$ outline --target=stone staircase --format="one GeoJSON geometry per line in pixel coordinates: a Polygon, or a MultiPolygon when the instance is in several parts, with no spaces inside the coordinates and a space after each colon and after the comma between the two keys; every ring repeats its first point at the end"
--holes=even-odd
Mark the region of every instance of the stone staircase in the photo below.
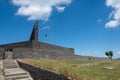
{"type": "Polygon", "coordinates": [[[4,73],[4,80],[33,80],[29,73],[26,71],[19,67],[19,65],[16,60],[9,59],[7,60],[3,60],[2,62],[4,73]]]}

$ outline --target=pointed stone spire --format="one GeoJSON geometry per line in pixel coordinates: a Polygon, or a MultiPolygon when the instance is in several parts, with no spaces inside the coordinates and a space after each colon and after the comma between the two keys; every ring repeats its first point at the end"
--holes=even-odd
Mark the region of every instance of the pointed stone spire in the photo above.
{"type": "Polygon", "coordinates": [[[33,28],[32,33],[30,37],[30,40],[33,40],[38,41],[38,20],[37,20],[33,28]]]}

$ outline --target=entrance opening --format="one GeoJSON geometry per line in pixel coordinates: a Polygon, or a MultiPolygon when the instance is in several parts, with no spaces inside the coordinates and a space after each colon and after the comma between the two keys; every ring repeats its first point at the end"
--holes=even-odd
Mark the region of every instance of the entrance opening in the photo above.
{"type": "Polygon", "coordinates": [[[12,52],[13,50],[14,49],[10,49],[8,50],[12,52]]]}
{"type": "Polygon", "coordinates": [[[12,49],[7,49],[5,51],[13,52],[12,51],[14,50],[12,49]]]}
{"type": "Polygon", "coordinates": [[[12,53],[13,49],[6,49],[5,52],[5,57],[3,58],[8,59],[12,59],[12,53]]]}

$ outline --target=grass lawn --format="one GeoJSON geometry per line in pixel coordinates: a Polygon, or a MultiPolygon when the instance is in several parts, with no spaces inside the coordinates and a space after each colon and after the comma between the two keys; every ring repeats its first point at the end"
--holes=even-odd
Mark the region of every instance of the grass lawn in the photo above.
{"type": "Polygon", "coordinates": [[[44,68],[55,71],[59,73],[63,74],[69,77],[73,78],[77,80],[120,80],[120,62],[118,61],[103,61],[105,62],[99,61],[76,61],[70,60],[72,61],[66,60],[62,60],[46,59],[21,59],[19,60],[30,64],[31,64],[44,68]],[[110,70],[103,67],[112,67],[114,68],[110,70]]]}

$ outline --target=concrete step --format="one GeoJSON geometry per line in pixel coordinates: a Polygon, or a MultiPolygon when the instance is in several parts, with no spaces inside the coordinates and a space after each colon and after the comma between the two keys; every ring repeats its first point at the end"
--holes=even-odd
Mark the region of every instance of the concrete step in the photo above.
{"type": "Polygon", "coordinates": [[[29,73],[24,70],[20,68],[12,68],[10,69],[4,69],[5,75],[6,80],[12,80],[16,79],[14,80],[19,79],[24,79],[22,80],[27,79],[32,80],[30,75],[28,74],[29,73]]]}
{"type": "Polygon", "coordinates": [[[16,65],[3,65],[4,69],[14,68],[18,68],[18,66],[16,65]]]}
{"type": "Polygon", "coordinates": [[[12,60],[5,60],[4,59],[3,64],[16,64],[16,61],[12,60]]]}
{"type": "Polygon", "coordinates": [[[4,70],[5,74],[5,76],[9,76],[20,75],[26,75],[27,73],[23,70],[18,68],[14,68],[12,69],[6,69],[4,70]]]}
{"type": "Polygon", "coordinates": [[[12,74],[14,73],[10,74],[5,74],[6,77],[13,76],[23,75],[27,75],[27,73],[20,73],[12,74]]]}
{"type": "Polygon", "coordinates": [[[2,61],[5,77],[4,75],[5,79],[6,80],[33,80],[29,73],[26,71],[20,68],[17,62],[15,61],[17,60],[3,60],[3,63],[2,61]]]}
{"type": "Polygon", "coordinates": [[[33,80],[29,78],[25,78],[23,79],[15,79],[18,80],[33,80]]]}
{"type": "Polygon", "coordinates": [[[14,80],[19,79],[29,78],[28,75],[16,75],[18,76],[13,76],[5,77],[6,80],[10,80],[10,79],[14,80]]]}
{"type": "Polygon", "coordinates": [[[16,61],[14,60],[5,60],[3,61],[3,65],[4,69],[8,68],[6,69],[11,68],[18,68],[19,67],[16,61]]]}

